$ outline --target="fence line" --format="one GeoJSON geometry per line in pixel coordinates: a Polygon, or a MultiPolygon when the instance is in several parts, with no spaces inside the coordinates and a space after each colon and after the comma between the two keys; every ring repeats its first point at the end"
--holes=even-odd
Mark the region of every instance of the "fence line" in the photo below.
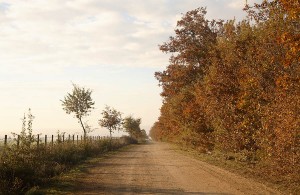
{"type": "MultiPolygon", "coordinates": [[[[49,146],[53,146],[56,142],[57,144],[64,143],[71,143],[75,144],[75,141],[77,145],[84,141],[84,136],[80,135],[80,137],[77,133],[75,140],[75,134],[68,134],[67,138],[66,136],[65,138],[65,134],[59,134],[55,136],[52,133],[50,143],[47,135],[44,135],[44,137],[41,137],[40,134],[36,134],[38,135],[34,136],[35,142],[32,143],[35,144],[38,148],[40,145],[44,145],[45,147],[49,146]]],[[[16,144],[18,148],[20,144],[20,135],[16,135],[18,136],[15,138],[8,137],[6,134],[4,137],[4,139],[0,139],[0,141],[3,141],[3,145],[6,146],[16,144]]],[[[110,137],[108,136],[86,136],[85,142],[86,141],[91,142],[99,140],[110,139],[110,137]]],[[[112,137],[112,139],[117,139],[117,137],[112,137]]]]}

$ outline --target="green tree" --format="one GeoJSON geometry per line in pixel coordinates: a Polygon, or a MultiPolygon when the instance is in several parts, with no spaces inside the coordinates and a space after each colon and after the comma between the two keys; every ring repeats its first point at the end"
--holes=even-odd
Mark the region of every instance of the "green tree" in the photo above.
{"type": "Polygon", "coordinates": [[[141,120],[141,118],[135,118],[131,116],[129,116],[124,119],[124,121],[123,126],[125,130],[129,135],[131,137],[137,140],[144,141],[147,137],[146,131],[140,128],[141,120]]]}
{"type": "Polygon", "coordinates": [[[87,132],[82,120],[82,118],[88,115],[94,107],[92,106],[96,103],[92,100],[91,96],[92,90],[81,87],[75,84],[73,84],[73,88],[72,92],[67,94],[64,98],[64,100],[62,100],[61,99],[63,108],[66,112],[68,114],[74,113],[76,118],[77,118],[83,129],[84,135],[85,137],[87,133],[87,132]]]}
{"type": "Polygon", "coordinates": [[[131,137],[137,139],[138,135],[138,132],[142,130],[140,129],[141,119],[139,118],[136,119],[131,116],[129,116],[124,119],[124,121],[123,126],[125,130],[129,135],[131,137]]]}
{"type": "Polygon", "coordinates": [[[104,110],[103,110],[101,114],[102,114],[103,118],[99,120],[99,125],[108,129],[110,133],[110,137],[112,137],[112,132],[116,130],[120,130],[122,126],[122,116],[121,112],[120,112],[115,109],[108,106],[106,106],[104,110]]]}

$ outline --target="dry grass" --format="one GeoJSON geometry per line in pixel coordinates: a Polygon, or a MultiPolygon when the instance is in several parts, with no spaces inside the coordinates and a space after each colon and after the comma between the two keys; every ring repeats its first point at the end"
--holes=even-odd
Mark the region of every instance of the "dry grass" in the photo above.
{"type": "Polygon", "coordinates": [[[34,194],[38,186],[48,183],[50,178],[55,178],[59,175],[69,170],[73,167],[85,160],[92,157],[102,155],[110,151],[116,150],[126,145],[130,144],[121,139],[117,140],[102,140],[91,142],[92,143],[87,142],[83,144],[76,145],[72,144],[60,144],[56,145],[50,149],[30,147],[22,148],[15,147],[7,148],[1,151],[0,156],[0,194],[25,194],[27,191],[34,194]]]}
{"type": "Polygon", "coordinates": [[[82,175],[87,174],[87,171],[89,167],[97,162],[98,162],[107,158],[108,157],[121,151],[124,151],[132,147],[132,145],[126,145],[126,146],[116,149],[116,150],[94,156],[83,161],[79,164],[75,166],[71,169],[70,170],[51,179],[46,183],[38,188],[33,187],[28,193],[28,194],[33,195],[42,195],[46,194],[49,195],[53,194],[54,195],[58,195],[69,194],[76,191],[76,186],[78,182],[76,178],[80,178],[82,175]]]}

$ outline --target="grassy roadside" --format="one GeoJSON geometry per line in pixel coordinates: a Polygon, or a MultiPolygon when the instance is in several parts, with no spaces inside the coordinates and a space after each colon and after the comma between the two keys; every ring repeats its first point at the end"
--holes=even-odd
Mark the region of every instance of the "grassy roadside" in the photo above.
{"type": "Polygon", "coordinates": [[[50,181],[63,173],[67,172],[88,159],[106,154],[111,151],[117,150],[131,143],[131,139],[127,137],[123,137],[119,139],[107,140],[109,139],[94,140],[78,143],[69,142],[59,143],[50,146],[40,145],[39,147],[35,146],[30,142],[19,145],[13,145],[0,151],[0,194],[31,194],[37,191],[38,186],[42,186],[50,182],[50,181]]]}
{"type": "Polygon", "coordinates": [[[264,184],[269,187],[277,190],[285,194],[300,194],[300,190],[299,181],[291,181],[288,177],[283,175],[280,177],[272,174],[272,171],[268,170],[267,165],[250,163],[245,161],[239,160],[242,158],[241,154],[223,153],[218,151],[214,151],[210,153],[201,153],[195,149],[189,148],[174,144],[172,144],[173,149],[178,152],[184,154],[215,166],[220,167],[231,172],[241,175],[245,177],[264,184]]]}
{"type": "Polygon", "coordinates": [[[97,163],[103,160],[108,158],[113,155],[123,151],[125,151],[135,146],[133,145],[127,145],[125,146],[117,149],[103,154],[99,154],[98,156],[91,157],[83,161],[68,171],[57,176],[49,180],[49,182],[39,188],[32,188],[29,192],[28,190],[27,195],[42,195],[47,194],[60,195],[69,194],[75,191],[75,188],[79,181],[79,179],[88,173],[88,169],[92,167],[97,163]]]}

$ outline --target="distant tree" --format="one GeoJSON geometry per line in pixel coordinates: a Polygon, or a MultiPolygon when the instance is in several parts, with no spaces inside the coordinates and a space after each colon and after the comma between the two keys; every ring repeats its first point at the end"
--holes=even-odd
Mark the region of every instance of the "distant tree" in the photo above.
{"type": "Polygon", "coordinates": [[[144,141],[147,137],[146,131],[141,129],[140,126],[141,122],[141,118],[134,118],[131,116],[129,116],[124,119],[124,121],[123,126],[125,130],[129,135],[131,137],[137,140],[144,141]]]}
{"type": "Polygon", "coordinates": [[[125,130],[129,135],[131,137],[137,139],[138,135],[141,130],[140,128],[141,120],[142,119],[138,118],[136,119],[131,116],[129,116],[124,119],[124,123],[123,126],[125,130]]]}
{"type": "Polygon", "coordinates": [[[72,92],[67,94],[64,98],[64,100],[62,100],[61,99],[63,108],[66,112],[68,114],[74,113],[76,118],[77,118],[82,127],[84,134],[85,137],[87,133],[87,131],[85,126],[83,123],[82,119],[83,117],[88,115],[90,111],[95,107],[92,106],[96,103],[92,100],[91,96],[92,90],[81,87],[75,84],[73,84],[73,88],[72,92]]]}
{"type": "Polygon", "coordinates": [[[141,138],[144,140],[148,138],[148,136],[146,132],[146,130],[142,129],[141,132],[141,138]]]}
{"type": "Polygon", "coordinates": [[[122,116],[121,112],[120,112],[115,109],[108,106],[106,106],[104,110],[103,110],[101,114],[102,114],[103,118],[99,120],[99,125],[108,129],[110,133],[110,137],[112,137],[112,132],[116,130],[120,130],[122,126],[122,116]]]}

